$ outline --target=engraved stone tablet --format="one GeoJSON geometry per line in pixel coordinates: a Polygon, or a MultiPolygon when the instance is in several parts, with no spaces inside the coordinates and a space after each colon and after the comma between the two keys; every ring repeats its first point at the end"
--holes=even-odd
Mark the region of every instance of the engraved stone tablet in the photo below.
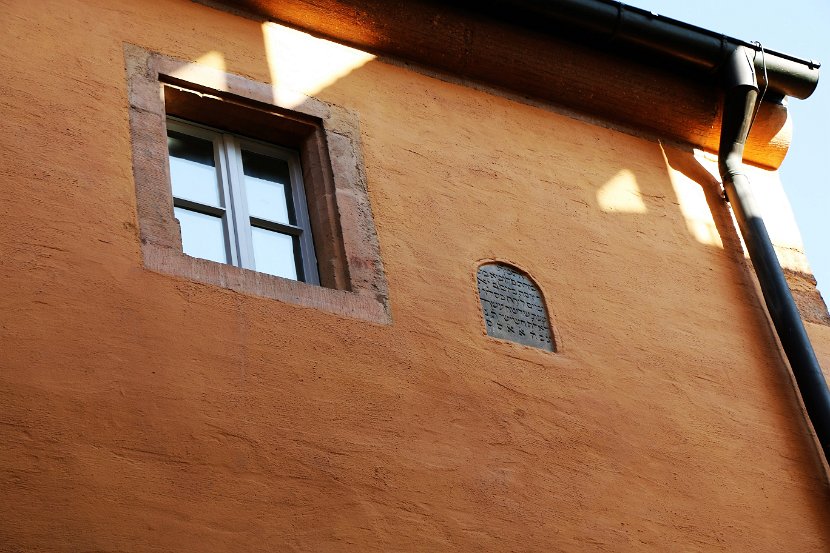
{"type": "Polygon", "coordinates": [[[478,269],[477,278],[479,295],[488,335],[530,346],[552,351],[556,350],[549,321],[539,288],[523,273],[509,265],[491,263],[483,265],[478,269]]]}

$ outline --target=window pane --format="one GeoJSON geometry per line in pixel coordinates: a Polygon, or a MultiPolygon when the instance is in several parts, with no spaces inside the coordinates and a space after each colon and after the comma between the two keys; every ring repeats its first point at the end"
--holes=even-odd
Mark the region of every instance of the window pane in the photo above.
{"type": "Polygon", "coordinates": [[[212,206],[222,206],[216,172],[213,143],[208,140],[194,137],[173,131],[168,131],[168,147],[173,196],[212,206]]]}
{"type": "Polygon", "coordinates": [[[288,163],[281,159],[242,150],[242,160],[249,214],[254,217],[282,223],[296,224],[292,205],[290,176],[288,163]]]}
{"type": "Polygon", "coordinates": [[[279,233],[256,227],[252,227],[252,234],[255,263],[255,267],[257,271],[295,280],[297,280],[297,270],[295,258],[295,238],[289,235],[279,233]]]}
{"type": "Polygon", "coordinates": [[[225,226],[222,218],[196,212],[180,208],[174,208],[175,217],[180,221],[183,250],[186,254],[194,257],[216,261],[222,263],[227,263],[228,259],[225,238],[225,226]]]}

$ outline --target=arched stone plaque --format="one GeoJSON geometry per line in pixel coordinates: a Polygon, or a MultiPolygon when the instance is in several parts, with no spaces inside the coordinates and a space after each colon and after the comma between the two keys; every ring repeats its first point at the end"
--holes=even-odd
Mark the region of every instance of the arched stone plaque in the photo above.
{"type": "Polygon", "coordinates": [[[477,277],[479,297],[488,335],[498,338],[512,341],[525,345],[552,351],[556,350],[548,316],[540,290],[530,278],[516,268],[500,263],[489,263],[479,267],[477,277]]]}

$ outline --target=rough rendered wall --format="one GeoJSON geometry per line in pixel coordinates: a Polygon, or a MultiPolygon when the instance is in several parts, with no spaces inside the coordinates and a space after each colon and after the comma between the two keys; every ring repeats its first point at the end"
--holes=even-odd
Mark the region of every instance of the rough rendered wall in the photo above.
{"type": "MultiPolygon", "coordinates": [[[[499,551],[830,551],[830,505],[824,473],[740,252],[740,244],[711,177],[693,152],[604,128],[549,110],[429,77],[277,26],[244,19],[190,2],[52,1],[5,3],[0,43],[0,177],[0,348],[0,551],[499,551]],[[200,61],[262,82],[277,82],[359,113],[369,192],[389,287],[392,325],[372,324],[144,270],[138,240],[123,50],[125,41],[176,58],[200,61]],[[532,274],[547,297],[563,349],[557,355],[485,337],[473,278],[480,259],[512,261],[532,274]]],[[[830,357],[828,327],[811,325],[826,365],[830,357]]]]}

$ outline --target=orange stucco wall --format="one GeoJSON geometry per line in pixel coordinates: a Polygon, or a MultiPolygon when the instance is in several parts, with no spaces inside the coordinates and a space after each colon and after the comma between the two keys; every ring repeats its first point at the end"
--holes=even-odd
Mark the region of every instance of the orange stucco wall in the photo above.
{"type": "MultiPolygon", "coordinates": [[[[0,50],[0,170],[3,202],[0,208],[0,337],[0,551],[830,551],[830,498],[822,465],[759,302],[736,235],[703,155],[587,122],[563,113],[424,75],[277,25],[245,19],[190,2],[43,1],[6,4],[0,50]],[[374,324],[144,270],[138,237],[123,49],[124,42],[173,57],[197,61],[358,112],[369,194],[388,283],[392,324],[374,324]],[[486,338],[475,288],[474,270],[481,259],[504,259],[529,271],[548,299],[562,348],[557,355],[486,338]]],[[[830,356],[828,327],[810,325],[826,368],[830,356]]],[[[758,170],[760,181],[778,176],[758,170]]]]}

